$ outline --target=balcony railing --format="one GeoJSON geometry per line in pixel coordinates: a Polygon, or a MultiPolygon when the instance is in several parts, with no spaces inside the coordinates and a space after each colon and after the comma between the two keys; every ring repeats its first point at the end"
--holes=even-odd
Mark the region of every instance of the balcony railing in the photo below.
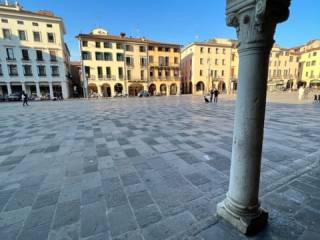
{"type": "Polygon", "coordinates": [[[7,61],[16,61],[16,58],[6,58],[7,61]]]}
{"type": "Polygon", "coordinates": [[[61,75],[58,73],[52,73],[52,77],[59,77],[61,75]]]}
{"type": "Polygon", "coordinates": [[[18,76],[18,73],[9,73],[9,76],[18,76]]]}
{"type": "Polygon", "coordinates": [[[33,76],[33,74],[31,73],[24,73],[24,76],[29,77],[33,76]]]}
{"type": "Polygon", "coordinates": [[[24,57],[23,56],[22,61],[30,61],[30,58],[28,57],[24,57]]]}
{"type": "Polygon", "coordinates": [[[46,73],[39,73],[38,76],[41,77],[46,77],[47,76],[46,73]]]}

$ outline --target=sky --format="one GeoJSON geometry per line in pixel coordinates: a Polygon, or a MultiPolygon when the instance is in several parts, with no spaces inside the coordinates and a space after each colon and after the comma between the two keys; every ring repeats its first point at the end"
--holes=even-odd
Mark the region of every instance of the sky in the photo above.
{"type": "MultiPolygon", "coordinates": [[[[121,32],[125,32],[127,36],[138,37],[144,37],[155,40],[185,45],[194,41],[204,41],[214,37],[229,38],[236,38],[235,28],[226,26],[225,19],[225,10],[226,0],[162,0],[158,1],[148,0],[93,0],[89,1],[79,0],[20,0],[19,3],[27,10],[33,11],[43,9],[52,11],[58,16],[63,17],[66,28],[65,42],[67,43],[71,53],[71,60],[78,60],[80,56],[78,44],[75,36],[81,33],[89,33],[93,28],[100,27],[105,28],[111,35],[117,35],[121,32]]],[[[278,25],[275,37],[276,42],[283,47],[291,47],[303,44],[312,39],[320,39],[320,19],[319,15],[320,5],[320,0],[292,0],[290,8],[290,16],[287,21],[278,25]]]]}

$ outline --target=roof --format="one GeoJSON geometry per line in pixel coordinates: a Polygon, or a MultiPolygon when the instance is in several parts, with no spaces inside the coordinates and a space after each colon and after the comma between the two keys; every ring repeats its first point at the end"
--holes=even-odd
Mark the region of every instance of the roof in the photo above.
{"type": "Polygon", "coordinates": [[[161,42],[148,39],[142,37],[140,38],[129,37],[125,37],[114,35],[106,35],[88,34],[80,34],[75,37],[78,39],[87,39],[104,40],[111,41],[128,42],[139,43],[143,44],[156,45],[162,45],[166,46],[177,47],[181,48],[183,46],[178,44],[161,42]]]}

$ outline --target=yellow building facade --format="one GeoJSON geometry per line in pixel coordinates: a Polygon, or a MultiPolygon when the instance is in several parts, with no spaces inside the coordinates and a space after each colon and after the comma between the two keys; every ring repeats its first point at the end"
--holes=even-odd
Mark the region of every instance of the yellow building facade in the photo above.
{"type": "Polygon", "coordinates": [[[111,35],[104,29],[98,28],[87,34],[79,34],[77,37],[80,43],[83,78],[87,80],[88,90],[89,96],[94,96],[109,97],[126,95],[135,96],[142,90],[146,90],[152,95],[178,95],[180,92],[180,45],[175,44],[163,43],[142,38],[127,37],[123,32],[119,36],[111,35]]]}
{"type": "MultiPolygon", "coordinates": [[[[226,93],[234,93],[237,88],[238,71],[239,63],[239,58],[236,46],[236,40],[216,38],[205,42],[195,42],[184,47],[181,54],[181,71],[182,91],[186,94],[191,93],[197,95],[202,95],[208,93],[211,89],[216,88],[221,92],[226,93]]],[[[301,86],[315,88],[320,88],[320,40],[313,40],[304,45],[292,48],[283,48],[275,44],[271,51],[269,63],[268,80],[268,90],[270,91],[290,89],[295,90],[301,86]]]]}

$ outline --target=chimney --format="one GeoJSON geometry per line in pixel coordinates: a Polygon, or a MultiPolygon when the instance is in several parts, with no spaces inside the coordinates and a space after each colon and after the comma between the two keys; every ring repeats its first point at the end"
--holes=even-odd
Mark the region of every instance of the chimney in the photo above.
{"type": "Polygon", "coordinates": [[[120,35],[121,38],[125,38],[126,34],[127,33],[121,32],[120,35]]]}

